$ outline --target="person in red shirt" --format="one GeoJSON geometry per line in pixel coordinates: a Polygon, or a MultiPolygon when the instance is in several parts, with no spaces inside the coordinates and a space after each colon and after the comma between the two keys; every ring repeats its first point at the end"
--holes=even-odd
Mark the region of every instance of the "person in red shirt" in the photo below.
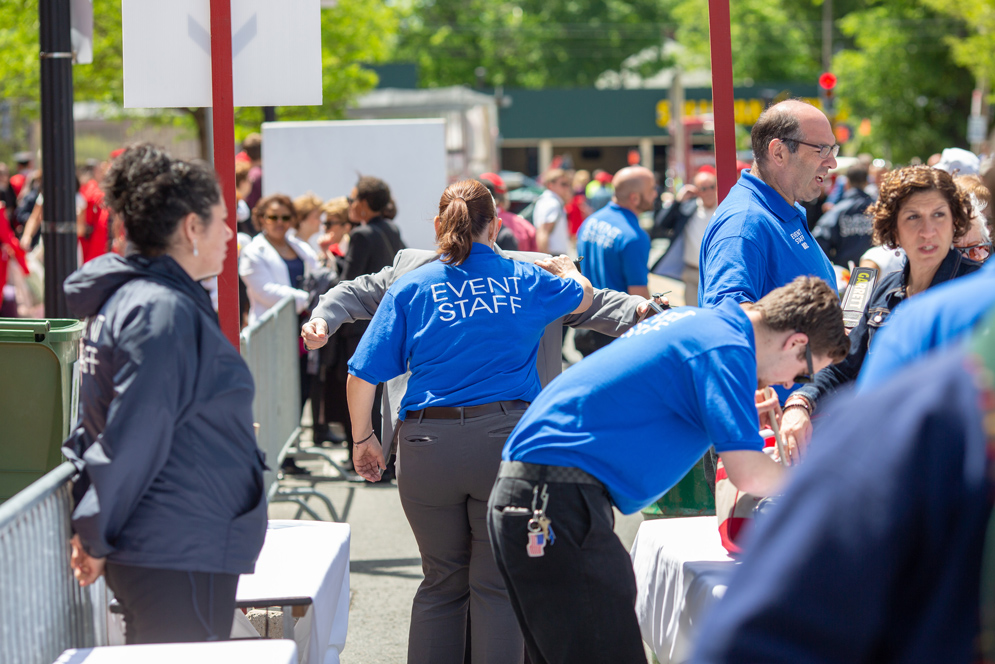
{"type": "Polygon", "coordinates": [[[503,179],[496,173],[487,172],[480,175],[479,179],[493,184],[496,195],[496,211],[504,226],[510,229],[516,238],[519,251],[538,252],[535,235],[535,227],[522,217],[507,210],[508,201],[507,196],[507,187],[503,179]]]}
{"type": "Polygon", "coordinates": [[[85,202],[85,206],[79,213],[77,219],[77,231],[82,252],[83,264],[103,254],[108,252],[109,212],[103,203],[104,195],[100,183],[109,163],[89,160],[81,173],[81,178],[84,182],[79,190],[85,202]]]}

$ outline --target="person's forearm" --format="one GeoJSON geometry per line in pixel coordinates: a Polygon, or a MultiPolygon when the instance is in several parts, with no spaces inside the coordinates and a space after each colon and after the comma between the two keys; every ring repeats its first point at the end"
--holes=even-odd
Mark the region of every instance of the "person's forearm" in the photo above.
{"type": "Polygon", "coordinates": [[[785,471],[783,467],[771,459],[764,452],[743,450],[739,451],[724,452],[720,454],[729,479],[736,488],[746,493],[759,496],[767,496],[778,492],[781,488],[785,478],[785,471]]]}
{"type": "Polygon", "coordinates": [[[620,336],[637,323],[638,315],[637,306],[646,301],[643,297],[630,295],[609,289],[592,289],[592,304],[582,313],[568,315],[564,320],[564,324],[571,327],[589,329],[614,337],[620,336]]]}
{"type": "Polygon", "coordinates": [[[536,228],[536,242],[538,251],[544,253],[549,253],[548,247],[549,245],[549,238],[550,232],[554,224],[542,224],[536,228]]]}
{"type": "Polygon", "coordinates": [[[376,386],[349,373],[346,387],[348,408],[352,424],[353,443],[358,443],[365,438],[373,431],[372,420],[372,413],[376,392],[376,386]]]}
{"type": "Polygon", "coordinates": [[[388,266],[375,274],[363,275],[353,280],[341,282],[321,296],[311,316],[312,320],[320,318],[326,322],[329,335],[334,334],[341,325],[362,320],[370,320],[375,313],[392,280],[393,266],[388,266]]]}

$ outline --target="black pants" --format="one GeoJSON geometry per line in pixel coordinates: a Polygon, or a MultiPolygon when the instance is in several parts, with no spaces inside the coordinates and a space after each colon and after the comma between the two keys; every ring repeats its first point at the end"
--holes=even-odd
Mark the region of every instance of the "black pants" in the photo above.
{"type": "Polygon", "coordinates": [[[527,527],[531,515],[533,489],[538,482],[498,477],[488,503],[488,524],[492,548],[525,639],[526,649],[532,664],[552,664],[586,662],[645,663],[645,656],[635,611],[636,587],[630,556],[613,531],[614,517],[608,493],[601,487],[592,484],[546,483],[549,497],[546,510],[556,542],[546,545],[542,557],[529,557],[527,527]]]}
{"type": "Polygon", "coordinates": [[[122,608],[126,625],[126,640],[128,644],[218,641],[229,640],[234,614],[238,575],[189,572],[121,565],[108,562],[105,569],[106,579],[122,608]]]}

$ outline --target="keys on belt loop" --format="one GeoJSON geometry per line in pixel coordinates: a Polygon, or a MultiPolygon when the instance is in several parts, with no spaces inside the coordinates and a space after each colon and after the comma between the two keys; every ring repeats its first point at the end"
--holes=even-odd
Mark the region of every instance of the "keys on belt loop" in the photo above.
{"type": "Polygon", "coordinates": [[[532,516],[527,525],[528,536],[527,553],[529,557],[540,557],[544,555],[545,546],[555,544],[555,535],[552,530],[551,521],[545,514],[549,498],[547,489],[548,485],[543,483],[541,487],[537,484],[533,489],[532,506],[532,516]],[[541,507],[537,507],[538,502],[541,497],[541,507]]]}

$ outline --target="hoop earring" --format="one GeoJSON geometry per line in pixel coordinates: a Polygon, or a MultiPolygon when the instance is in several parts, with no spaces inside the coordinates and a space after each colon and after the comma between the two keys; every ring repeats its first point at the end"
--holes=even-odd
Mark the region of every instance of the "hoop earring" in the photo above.
{"type": "Polygon", "coordinates": [[[198,257],[199,255],[197,244],[196,240],[193,240],[193,252],[192,252],[194,257],[198,257]]]}

